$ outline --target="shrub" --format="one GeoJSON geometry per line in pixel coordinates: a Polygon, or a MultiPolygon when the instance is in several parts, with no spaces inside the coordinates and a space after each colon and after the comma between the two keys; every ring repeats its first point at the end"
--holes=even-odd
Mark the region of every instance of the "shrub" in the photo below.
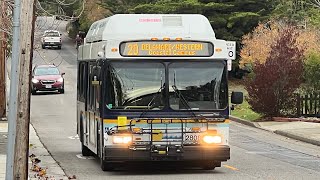
{"type": "Polygon", "coordinates": [[[300,85],[302,81],[303,69],[303,50],[299,49],[296,42],[296,38],[298,34],[293,27],[287,27],[281,31],[277,40],[272,44],[270,52],[265,63],[256,62],[253,67],[254,73],[252,77],[248,77],[245,81],[246,90],[248,91],[249,95],[247,99],[253,110],[268,117],[281,116],[288,115],[293,112],[295,105],[294,100],[295,102],[294,92],[300,85]]]}
{"type": "Polygon", "coordinates": [[[320,92],[320,53],[318,52],[312,52],[307,55],[306,60],[304,66],[304,79],[305,81],[304,88],[303,88],[305,92],[310,93],[316,92],[320,92]]]}

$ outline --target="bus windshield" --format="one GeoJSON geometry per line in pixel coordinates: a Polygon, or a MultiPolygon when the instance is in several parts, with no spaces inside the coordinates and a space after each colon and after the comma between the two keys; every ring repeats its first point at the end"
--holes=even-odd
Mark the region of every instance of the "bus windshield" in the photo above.
{"type": "Polygon", "coordinates": [[[224,109],[227,105],[228,101],[227,94],[227,88],[224,70],[224,64],[221,62],[174,62],[169,65],[169,81],[170,95],[169,97],[170,107],[175,110],[184,110],[188,109],[193,110],[201,110],[224,109]]]}
{"type": "Polygon", "coordinates": [[[171,109],[176,110],[212,110],[225,109],[228,103],[227,84],[225,65],[221,62],[196,61],[190,62],[174,62],[164,64],[160,62],[112,62],[108,69],[109,78],[107,79],[108,85],[107,95],[108,99],[106,106],[110,109],[114,109],[131,110],[129,109],[141,110],[145,109],[152,110],[159,110],[163,109],[166,101],[168,101],[171,109]],[[165,69],[166,65],[168,69],[169,82],[165,82],[165,69]],[[165,86],[169,86],[169,96],[165,91],[165,86]]]}
{"type": "Polygon", "coordinates": [[[109,82],[111,83],[110,87],[113,89],[109,90],[111,102],[106,106],[110,109],[151,109],[158,110],[163,108],[163,102],[161,99],[161,93],[163,92],[163,88],[165,79],[165,66],[161,63],[153,63],[131,62],[113,62],[109,69],[110,77],[109,82]]]}

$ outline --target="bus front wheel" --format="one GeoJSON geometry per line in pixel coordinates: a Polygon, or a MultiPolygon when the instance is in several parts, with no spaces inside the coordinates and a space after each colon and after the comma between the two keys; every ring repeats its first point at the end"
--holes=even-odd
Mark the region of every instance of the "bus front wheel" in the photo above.
{"type": "Polygon", "coordinates": [[[82,143],[81,142],[82,146],[82,155],[85,156],[91,156],[93,154],[91,150],[82,143]]]}
{"type": "Polygon", "coordinates": [[[204,161],[206,162],[202,162],[202,166],[201,166],[203,170],[214,170],[216,166],[217,166],[215,162],[209,161],[204,161]]]}
{"type": "Polygon", "coordinates": [[[115,169],[115,168],[111,162],[108,162],[104,161],[101,157],[100,161],[101,169],[104,171],[111,171],[115,169]]]}

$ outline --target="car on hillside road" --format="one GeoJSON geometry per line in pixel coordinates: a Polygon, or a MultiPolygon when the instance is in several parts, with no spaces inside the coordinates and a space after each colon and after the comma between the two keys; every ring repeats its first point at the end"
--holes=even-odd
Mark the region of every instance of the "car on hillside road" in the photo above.
{"type": "Polygon", "coordinates": [[[64,77],[65,73],[60,73],[59,68],[54,65],[39,65],[35,66],[32,72],[31,92],[34,96],[38,91],[57,91],[62,94],[64,93],[64,77]]]}
{"type": "Polygon", "coordinates": [[[45,31],[42,38],[41,39],[41,43],[42,49],[45,49],[47,47],[58,47],[56,48],[61,49],[62,44],[62,40],[61,35],[62,35],[59,31],[55,30],[48,30],[46,31],[45,31]]]}

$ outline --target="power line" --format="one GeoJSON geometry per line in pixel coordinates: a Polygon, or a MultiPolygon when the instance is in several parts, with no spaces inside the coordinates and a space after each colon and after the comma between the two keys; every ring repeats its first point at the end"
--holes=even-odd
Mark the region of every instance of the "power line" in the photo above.
{"type": "Polygon", "coordinates": [[[68,6],[72,5],[78,2],[80,0],[76,0],[70,3],[65,3],[61,1],[57,0],[56,1],[59,5],[68,6]]]}
{"type": "MultiPolygon", "coordinates": [[[[69,16],[62,14],[59,15],[59,16],[64,18],[66,20],[73,21],[81,17],[85,9],[85,6],[86,0],[83,0],[82,3],[82,7],[81,11],[78,16],[74,17],[75,16],[69,16]]],[[[41,4],[40,1],[37,1],[37,8],[39,9],[48,15],[52,16],[56,16],[56,14],[53,14],[44,9],[41,4]]],[[[76,0],[74,3],[78,1],[79,1],[81,0],[76,0]]],[[[60,5],[64,5],[62,4],[64,3],[60,4],[60,5]]]]}

